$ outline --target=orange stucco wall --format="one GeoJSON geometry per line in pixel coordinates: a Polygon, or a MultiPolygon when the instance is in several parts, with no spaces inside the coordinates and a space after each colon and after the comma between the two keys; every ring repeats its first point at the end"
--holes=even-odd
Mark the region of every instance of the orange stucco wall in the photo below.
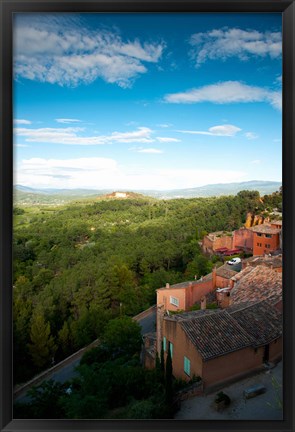
{"type": "Polygon", "coordinates": [[[237,248],[240,247],[252,250],[253,246],[253,231],[249,230],[245,228],[242,228],[234,231],[233,240],[233,248],[237,248]]]}
{"type": "Polygon", "coordinates": [[[202,247],[204,252],[207,252],[212,253],[217,249],[225,247],[229,249],[233,249],[233,238],[234,237],[225,235],[226,236],[217,237],[213,240],[212,240],[207,236],[205,236],[202,242],[202,247]]]}
{"type": "MultiPolygon", "coordinates": [[[[233,379],[237,379],[253,371],[258,370],[263,366],[264,347],[260,347],[255,350],[252,346],[206,361],[203,360],[196,348],[188,338],[185,333],[177,322],[166,317],[163,322],[163,335],[167,340],[167,351],[168,349],[168,341],[173,343],[173,353],[172,360],[173,374],[175,377],[183,379],[187,381],[191,379],[193,375],[202,377],[204,389],[215,386],[233,379]],[[184,371],[184,355],[190,360],[191,370],[190,377],[184,371]]],[[[282,344],[281,339],[270,343],[269,356],[271,361],[278,359],[282,352],[282,344]]]]}
{"type": "Polygon", "coordinates": [[[224,288],[229,286],[229,280],[230,279],[226,278],[216,275],[216,287],[220,288],[224,288]]]}
{"type": "Polygon", "coordinates": [[[200,301],[201,297],[202,297],[207,294],[213,290],[213,286],[212,279],[209,280],[200,282],[199,282],[193,287],[192,296],[190,304],[187,306],[190,307],[195,303],[199,301],[200,301]]]}
{"type": "Polygon", "coordinates": [[[282,337],[278,339],[270,344],[269,353],[269,357],[270,361],[274,362],[278,360],[282,357],[283,347],[283,342],[282,337]]]}
{"type": "Polygon", "coordinates": [[[206,388],[220,384],[229,380],[241,377],[247,373],[257,370],[261,367],[262,363],[263,353],[264,352],[263,348],[258,348],[256,352],[253,347],[248,347],[208,361],[204,362],[203,367],[203,382],[204,388],[206,388]]]}
{"type": "Polygon", "coordinates": [[[185,310],[186,306],[186,288],[170,288],[168,289],[161,289],[157,291],[157,305],[162,304],[164,304],[164,308],[167,310],[174,311],[181,310],[185,310]],[[174,298],[178,299],[178,306],[171,304],[170,297],[174,297],[174,298]]]}
{"type": "Polygon", "coordinates": [[[213,283],[211,279],[205,281],[201,281],[191,282],[188,286],[180,288],[169,288],[161,289],[157,290],[157,305],[163,304],[165,310],[173,311],[182,310],[187,310],[196,302],[200,301],[201,297],[207,294],[213,290],[213,283]],[[178,306],[171,303],[170,296],[178,300],[178,306]]]}
{"type": "Polygon", "coordinates": [[[202,368],[203,366],[201,357],[193,345],[187,337],[182,329],[176,322],[171,320],[165,319],[163,325],[163,336],[166,336],[167,342],[167,350],[168,348],[168,341],[173,343],[173,354],[172,359],[173,375],[178,378],[188,381],[194,376],[202,376],[202,368]],[[184,371],[184,355],[190,360],[191,368],[191,372],[189,377],[184,371]]]}
{"type": "Polygon", "coordinates": [[[253,256],[262,255],[266,253],[267,254],[275,251],[280,248],[280,243],[279,234],[273,234],[272,233],[271,238],[266,238],[264,233],[263,232],[261,236],[258,236],[258,233],[254,232],[253,241],[253,256]],[[266,247],[267,244],[271,246],[268,248],[266,247]]]}

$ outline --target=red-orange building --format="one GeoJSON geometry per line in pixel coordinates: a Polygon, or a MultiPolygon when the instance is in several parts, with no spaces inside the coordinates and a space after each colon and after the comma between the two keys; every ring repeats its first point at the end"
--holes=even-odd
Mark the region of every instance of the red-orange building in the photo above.
{"type": "Polygon", "coordinates": [[[202,249],[204,253],[207,253],[212,254],[217,250],[221,248],[233,249],[233,233],[231,232],[227,232],[220,231],[216,232],[210,233],[203,238],[202,243],[202,249]]]}
{"type": "Polygon", "coordinates": [[[200,302],[201,298],[212,292],[217,288],[223,288],[229,286],[230,279],[239,272],[233,270],[228,264],[225,264],[220,267],[213,269],[212,273],[200,278],[199,280],[190,281],[171,285],[168,282],[165,287],[157,289],[157,306],[162,305],[164,309],[172,312],[183,311],[187,311],[196,303],[200,302]]]}
{"type": "Polygon", "coordinates": [[[262,224],[251,228],[253,232],[253,256],[261,255],[266,254],[272,253],[280,249],[280,237],[281,229],[271,225],[262,224]]]}
{"type": "Polygon", "coordinates": [[[248,305],[243,305],[239,307],[230,307],[225,310],[217,310],[213,311],[203,310],[176,315],[163,317],[163,328],[162,343],[166,356],[169,346],[172,358],[173,376],[188,381],[194,376],[201,377],[204,390],[223,384],[230,380],[241,378],[250,372],[261,369],[264,362],[280,360],[282,352],[282,324],[281,313],[266,301],[248,305]]]}

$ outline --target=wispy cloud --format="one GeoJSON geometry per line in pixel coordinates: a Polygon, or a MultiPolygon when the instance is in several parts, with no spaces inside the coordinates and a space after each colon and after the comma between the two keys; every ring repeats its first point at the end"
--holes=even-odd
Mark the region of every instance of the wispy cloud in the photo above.
{"type": "Polygon", "coordinates": [[[268,56],[273,59],[280,57],[282,52],[282,36],[280,32],[260,32],[256,30],[244,30],[237,28],[224,28],[193,34],[190,39],[191,51],[191,58],[194,60],[197,67],[208,60],[225,60],[231,57],[237,57],[242,61],[246,61],[252,58],[264,57],[268,56]]]}
{"type": "Polygon", "coordinates": [[[152,148],[144,148],[146,149],[142,149],[138,150],[138,153],[157,154],[162,154],[163,152],[163,150],[152,148]]]}
{"type": "Polygon", "coordinates": [[[164,101],[171,103],[182,103],[187,104],[194,103],[209,102],[217,104],[244,103],[263,102],[270,103],[274,108],[281,109],[282,105],[282,95],[280,91],[273,91],[266,88],[248,85],[238,81],[228,81],[224,82],[221,82],[214,84],[188,90],[184,92],[169,94],[164,97],[164,101]]]}
{"type": "Polygon", "coordinates": [[[164,143],[173,142],[180,142],[180,140],[176,138],[170,137],[156,137],[156,139],[160,142],[164,143]]]}
{"type": "Polygon", "coordinates": [[[14,119],[13,121],[15,125],[30,125],[32,122],[30,120],[20,119],[14,119]]]}
{"type": "Polygon", "coordinates": [[[93,158],[82,158],[62,160],[58,159],[54,159],[34,158],[22,160],[17,168],[16,175],[16,182],[20,184],[27,185],[45,187],[60,187],[63,185],[70,188],[87,186],[92,187],[91,180],[96,179],[102,180],[118,173],[117,161],[107,158],[93,158]]]}
{"type": "Polygon", "coordinates": [[[54,120],[58,123],[67,124],[79,123],[82,121],[78,119],[61,118],[59,118],[54,120]]]}
{"type": "Polygon", "coordinates": [[[256,133],[250,132],[246,132],[245,135],[248,140],[254,140],[258,138],[258,135],[256,133]]]}
{"type": "Polygon", "coordinates": [[[253,160],[252,159],[251,164],[253,164],[257,165],[261,163],[261,160],[255,159],[257,160],[253,160]]]}
{"type": "Polygon", "coordinates": [[[109,83],[114,83],[124,88],[130,87],[136,77],[147,72],[147,64],[158,62],[166,45],[161,41],[151,43],[143,42],[137,39],[124,41],[120,35],[114,31],[88,29],[75,19],[67,20],[63,17],[51,19],[50,16],[46,19],[39,16],[34,17],[30,15],[31,19],[27,20],[21,17],[16,21],[14,39],[14,71],[17,77],[64,86],[77,86],[81,83],[90,83],[100,78],[109,83]]]}
{"type": "Polygon", "coordinates": [[[220,125],[214,126],[209,128],[208,131],[182,130],[178,130],[177,132],[188,134],[204,135],[215,136],[221,136],[232,137],[236,135],[236,134],[242,130],[238,127],[233,125],[227,124],[225,125],[220,125]]]}
{"type": "Polygon", "coordinates": [[[146,127],[139,127],[136,131],[120,132],[114,132],[109,135],[104,135],[88,136],[82,135],[84,128],[76,127],[68,127],[66,128],[40,128],[36,129],[26,128],[15,128],[14,132],[16,136],[24,137],[26,142],[48,143],[70,145],[96,145],[109,144],[113,142],[120,143],[130,143],[134,142],[139,143],[149,143],[155,140],[151,138],[152,130],[146,127]]]}

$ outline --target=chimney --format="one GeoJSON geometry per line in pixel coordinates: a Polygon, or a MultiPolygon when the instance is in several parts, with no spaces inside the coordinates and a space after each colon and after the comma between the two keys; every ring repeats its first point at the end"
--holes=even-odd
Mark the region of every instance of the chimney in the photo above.
{"type": "Polygon", "coordinates": [[[170,284],[168,283],[166,283],[166,289],[169,289],[170,288],[170,284]]]}
{"type": "Polygon", "coordinates": [[[206,308],[206,297],[204,296],[202,297],[201,298],[201,310],[205,310],[206,308]]]}

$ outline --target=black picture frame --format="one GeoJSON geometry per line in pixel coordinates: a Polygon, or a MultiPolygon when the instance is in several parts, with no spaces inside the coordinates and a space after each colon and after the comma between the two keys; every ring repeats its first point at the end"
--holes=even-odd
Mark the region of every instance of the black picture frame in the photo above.
{"type": "Polygon", "coordinates": [[[295,172],[294,155],[295,135],[294,131],[295,69],[295,9],[294,0],[184,0],[155,0],[145,1],[137,0],[79,1],[61,0],[41,1],[37,0],[25,1],[0,0],[1,55],[0,59],[1,93],[0,99],[1,113],[1,151],[0,155],[1,171],[0,194],[1,212],[0,231],[1,263],[0,274],[1,280],[0,303],[1,365],[0,374],[1,396],[0,419],[1,431],[85,431],[90,430],[107,431],[132,430],[157,431],[186,430],[215,431],[219,430],[246,431],[294,431],[294,333],[294,247],[295,243],[294,226],[294,196],[295,172]],[[12,132],[12,18],[15,12],[173,12],[177,13],[188,12],[282,12],[283,30],[283,170],[284,258],[283,288],[284,332],[284,346],[283,350],[284,366],[283,386],[284,396],[284,419],[280,421],[219,421],[141,420],[17,420],[12,417],[13,394],[12,377],[12,239],[12,188],[13,166],[12,132]]]}

